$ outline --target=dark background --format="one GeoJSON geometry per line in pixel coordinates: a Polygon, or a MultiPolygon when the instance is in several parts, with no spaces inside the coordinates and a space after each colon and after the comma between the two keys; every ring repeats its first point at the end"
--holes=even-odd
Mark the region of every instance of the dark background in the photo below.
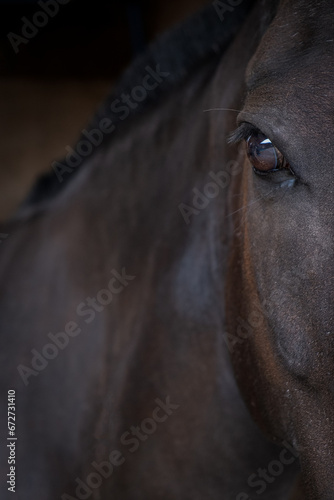
{"type": "Polygon", "coordinates": [[[38,33],[30,39],[27,44],[21,43],[16,54],[8,38],[10,32],[22,37],[23,17],[32,22],[37,11],[44,11],[36,1],[0,0],[0,221],[8,217],[24,197],[38,174],[49,169],[53,160],[64,155],[66,146],[73,144],[100,102],[105,98],[116,79],[133,58],[161,33],[209,2],[205,0],[173,0],[168,2],[160,0],[96,0],[90,3],[79,0],[70,0],[67,4],[59,5],[59,12],[53,17],[49,16],[45,26],[38,28],[38,33]]]}

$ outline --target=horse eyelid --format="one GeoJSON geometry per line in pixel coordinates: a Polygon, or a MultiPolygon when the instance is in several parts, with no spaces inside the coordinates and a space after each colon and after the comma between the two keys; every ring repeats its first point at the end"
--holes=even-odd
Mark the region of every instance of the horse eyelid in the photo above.
{"type": "Polygon", "coordinates": [[[231,144],[235,144],[243,140],[248,140],[249,136],[255,133],[259,133],[260,131],[255,127],[251,124],[246,122],[242,122],[237,128],[228,138],[228,143],[231,144]]]}

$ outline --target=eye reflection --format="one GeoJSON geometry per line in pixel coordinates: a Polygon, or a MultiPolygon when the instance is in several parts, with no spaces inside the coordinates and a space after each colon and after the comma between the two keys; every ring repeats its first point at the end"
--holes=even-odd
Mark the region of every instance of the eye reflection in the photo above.
{"type": "Polygon", "coordinates": [[[250,134],[247,140],[247,155],[254,169],[262,173],[268,173],[285,168],[289,168],[288,164],[282,154],[273,144],[270,139],[260,132],[250,134]]]}

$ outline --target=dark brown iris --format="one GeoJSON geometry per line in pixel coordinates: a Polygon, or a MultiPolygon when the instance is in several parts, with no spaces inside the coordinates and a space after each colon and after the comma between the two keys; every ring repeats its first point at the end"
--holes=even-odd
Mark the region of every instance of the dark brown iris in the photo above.
{"type": "Polygon", "coordinates": [[[261,173],[267,173],[287,168],[289,168],[288,164],[282,154],[265,135],[260,132],[254,133],[247,138],[247,154],[250,161],[255,170],[261,173]]]}

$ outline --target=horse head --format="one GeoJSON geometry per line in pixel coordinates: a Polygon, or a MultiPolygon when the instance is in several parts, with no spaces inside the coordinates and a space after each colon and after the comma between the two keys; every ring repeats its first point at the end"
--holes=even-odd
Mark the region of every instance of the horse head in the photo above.
{"type": "Polygon", "coordinates": [[[334,7],[331,1],[315,2],[299,0],[279,2],[277,12],[248,65],[246,74],[247,94],[232,141],[244,141],[245,146],[240,154],[243,170],[232,191],[230,210],[233,214],[234,226],[228,275],[227,299],[228,332],[234,332],[232,355],[237,380],[253,416],[267,434],[278,441],[290,440],[300,455],[307,499],[331,499],[334,489],[334,409],[333,252],[334,227],[333,223],[332,188],[334,149],[332,138],[334,131],[334,92],[332,82],[334,71],[333,47],[334,41],[333,19],[334,7]]]}

